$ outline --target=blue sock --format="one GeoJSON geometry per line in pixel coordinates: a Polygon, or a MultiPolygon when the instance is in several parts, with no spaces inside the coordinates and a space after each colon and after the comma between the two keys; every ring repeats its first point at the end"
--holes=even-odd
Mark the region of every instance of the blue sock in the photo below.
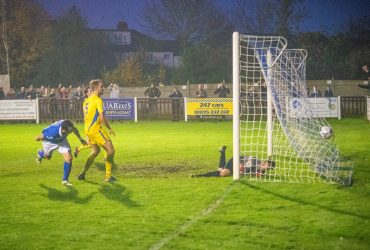
{"type": "Polygon", "coordinates": [[[67,181],[71,171],[72,163],[70,163],[64,162],[64,172],[63,181],[67,181]]]}
{"type": "Polygon", "coordinates": [[[44,151],[43,150],[39,150],[38,153],[38,154],[40,158],[44,158],[44,151]]]}

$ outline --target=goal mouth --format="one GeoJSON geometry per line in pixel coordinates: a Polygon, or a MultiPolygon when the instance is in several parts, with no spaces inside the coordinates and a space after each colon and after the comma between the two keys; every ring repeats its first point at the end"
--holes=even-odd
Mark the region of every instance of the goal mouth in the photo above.
{"type": "MultiPolygon", "coordinates": [[[[240,156],[252,156],[262,160],[272,160],[276,163],[276,167],[259,172],[250,170],[245,172],[241,172],[242,176],[269,181],[296,182],[314,182],[325,181],[331,183],[335,181],[341,183],[348,182],[342,179],[342,167],[339,168],[340,153],[336,146],[334,134],[328,122],[323,117],[315,117],[312,106],[308,98],[306,79],[306,65],[307,51],[302,49],[287,49],[287,39],[277,36],[253,36],[234,33],[233,38],[233,72],[234,130],[233,135],[234,159],[239,159],[240,156]],[[324,133],[323,128],[330,128],[330,133],[324,133]]],[[[236,169],[234,169],[234,180],[239,178],[236,169]]]]}

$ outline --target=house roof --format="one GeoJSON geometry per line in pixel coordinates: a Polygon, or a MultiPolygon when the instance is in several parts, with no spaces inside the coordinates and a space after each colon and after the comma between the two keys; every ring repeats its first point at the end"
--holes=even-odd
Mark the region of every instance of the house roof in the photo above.
{"type": "Polygon", "coordinates": [[[175,40],[158,40],[151,37],[136,30],[132,29],[123,30],[119,29],[94,29],[95,31],[106,32],[131,32],[131,44],[123,46],[119,45],[112,45],[118,47],[116,48],[126,52],[144,51],[157,52],[173,52],[177,56],[180,52],[180,48],[175,40]]]}

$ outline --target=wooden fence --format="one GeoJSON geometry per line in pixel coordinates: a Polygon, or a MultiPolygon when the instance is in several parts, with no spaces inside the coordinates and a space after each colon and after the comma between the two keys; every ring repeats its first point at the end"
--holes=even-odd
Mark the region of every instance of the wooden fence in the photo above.
{"type": "Polygon", "coordinates": [[[344,117],[359,116],[364,117],[366,116],[367,108],[366,97],[364,96],[341,96],[340,98],[341,112],[341,116],[344,117]]]}
{"type": "Polygon", "coordinates": [[[62,119],[66,119],[78,122],[83,122],[82,104],[82,100],[63,98],[39,98],[39,118],[40,122],[47,122],[54,121],[62,119]]]}

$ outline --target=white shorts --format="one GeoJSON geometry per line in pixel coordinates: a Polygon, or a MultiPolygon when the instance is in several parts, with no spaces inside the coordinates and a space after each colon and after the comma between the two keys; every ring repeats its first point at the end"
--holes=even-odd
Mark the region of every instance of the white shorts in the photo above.
{"type": "Polygon", "coordinates": [[[58,152],[62,154],[66,153],[71,152],[71,149],[69,144],[67,140],[65,138],[63,141],[59,143],[55,143],[48,141],[42,141],[42,144],[45,156],[49,156],[51,157],[54,150],[58,149],[58,152]]]}

